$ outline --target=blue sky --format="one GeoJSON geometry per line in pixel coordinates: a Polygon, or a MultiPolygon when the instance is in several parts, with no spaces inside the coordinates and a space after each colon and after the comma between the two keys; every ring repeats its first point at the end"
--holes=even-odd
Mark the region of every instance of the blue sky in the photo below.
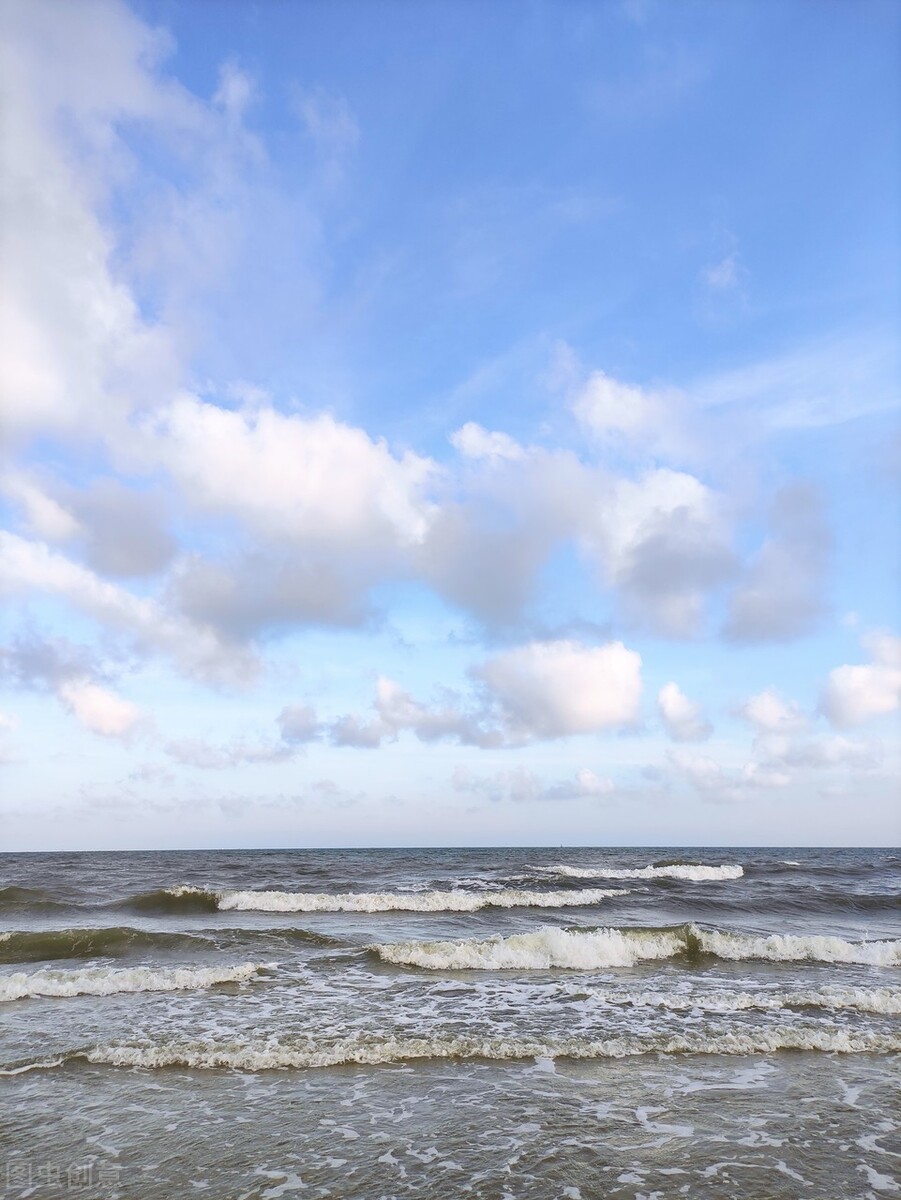
{"type": "Polygon", "coordinates": [[[894,844],[899,814],[899,299],[899,7],[889,3],[350,3],[22,3],[4,5],[0,354],[0,593],[0,836],[8,848],[461,844],[894,844]]]}

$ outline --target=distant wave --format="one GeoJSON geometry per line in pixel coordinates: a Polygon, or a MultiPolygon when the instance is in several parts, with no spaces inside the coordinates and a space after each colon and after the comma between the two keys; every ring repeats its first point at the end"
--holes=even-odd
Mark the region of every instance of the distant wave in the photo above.
{"type": "Polygon", "coordinates": [[[106,996],[111,994],[201,989],[228,982],[246,982],[265,969],[264,965],[245,963],[234,966],[197,968],[189,967],[162,968],[149,966],[119,969],[98,967],[69,971],[40,970],[32,973],[21,972],[7,976],[0,976],[0,1003],[30,998],[56,998],[82,996],[106,996]]]}
{"type": "Polygon", "coordinates": [[[386,962],[438,970],[568,969],[589,971],[613,967],[631,967],[641,962],[673,958],[680,955],[695,958],[708,955],[725,960],[806,961],[894,966],[901,965],[901,940],[856,943],[829,936],[774,935],[757,936],[685,925],[666,929],[612,928],[589,931],[573,931],[548,927],[503,938],[424,941],[373,945],[368,948],[386,962]]]}
{"type": "Polygon", "coordinates": [[[642,868],[586,868],[560,864],[549,866],[538,866],[531,869],[561,876],[577,878],[632,879],[674,879],[696,882],[734,880],[745,875],[742,865],[728,864],[713,866],[681,863],[652,864],[642,868]]]}
{"type": "Polygon", "coordinates": [[[901,1050],[901,1035],[806,1027],[764,1029],[745,1029],[713,1034],[623,1036],[597,1040],[578,1037],[556,1038],[541,1041],[509,1037],[451,1036],[401,1037],[356,1036],[318,1045],[312,1038],[296,1045],[293,1041],[243,1044],[177,1041],[152,1045],[107,1045],[74,1052],[48,1060],[35,1060],[1,1069],[0,1075],[16,1075],[32,1070],[52,1069],[80,1059],[91,1063],[130,1068],[157,1069],[163,1068],[222,1069],[254,1072],[275,1069],[319,1068],[353,1064],[372,1065],[429,1059],[482,1059],[508,1061],[528,1059],[614,1059],[650,1054],[749,1055],[793,1051],[837,1053],[895,1053],[901,1050]]]}
{"type": "Polygon", "coordinates": [[[25,962],[72,958],[90,958],[104,956],[122,956],[134,950],[195,947],[209,941],[200,934],[154,932],[125,927],[103,927],[99,928],[72,928],[56,930],[26,931],[11,931],[0,934],[0,962],[25,962]]]}
{"type": "Polygon", "coordinates": [[[627,894],[624,889],[588,889],[544,892],[509,889],[493,892],[474,892],[458,890],[411,893],[384,892],[360,893],[313,893],[274,891],[238,891],[220,893],[217,906],[222,910],[285,912],[347,912],[368,913],[397,911],[416,912],[472,912],[491,907],[500,908],[528,907],[555,908],[596,904],[606,898],[627,894]]]}

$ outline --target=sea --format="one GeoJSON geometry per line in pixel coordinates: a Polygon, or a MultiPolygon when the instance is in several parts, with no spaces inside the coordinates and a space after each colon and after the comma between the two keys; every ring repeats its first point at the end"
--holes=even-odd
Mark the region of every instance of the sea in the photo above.
{"type": "Polygon", "coordinates": [[[542,1200],[792,1199],[889,1199],[901,1191],[901,852],[869,849],[553,849],[308,850],[17,854],[0,855],[0,1196],[233,1200],[301,1198],[542,1200]]]}

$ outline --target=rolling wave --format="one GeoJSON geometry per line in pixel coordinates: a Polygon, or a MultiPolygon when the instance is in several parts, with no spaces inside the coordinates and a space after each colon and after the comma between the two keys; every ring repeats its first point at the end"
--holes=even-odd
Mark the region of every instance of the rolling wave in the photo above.
{"type": "Polygon", "coordinates": [[[0,1003],[30,998],[56,998],[82,996],[105,996],[114,994],[204,989],[218,984],[247,982],[266,968],[260,964],[245,963],[232,966],[199,968],[185,967],[162,968],[149,966],[119,969],[97,967],[71,971],[55,971],[43,970],[0,977],[0,1003]]]}
{"type": "Polygon", "coordinates": [[[642,868],[586,868],[560,864],[549,866],[537,866],[530,869],[573,878],[636,879],[671,879],[695,882],[712,881],[727,881],[741,878],[744,874],[744,868],[737,864],[708,865],[679,863],[653,864],[642,868]]]}
{"type": "Polygon", "coordinates": [[[865,964],[885,967],[901,965],[901,940],[855,943],[828,936],[772,935],[757,936],[718,930],[706,930],[694,925],[683,925],[667,929],[613,928],[579,932],[545,926],[532,932],[504,937],[450,941],[416,941],[368,946],[384,962],[436,970],[544,970],[555,968],[589,971],[613,967],[633,967],[638,963],[684,956],[694,960],[706,955],[728,961],[747,960],[865,964]]]}
{"type": "Polygon", "coordinates": [[[179,886],[155,890],[137,895],[120,902],[116,906],[130,909],[140,912],[161,913],[184,912],[216,912],[218,905],[218,896],[216,892],[190,885],[179,886]]]}
{"type": "Polygon", "coordinates": [[[47,910],[68,908],[68,904],[54,897],[52,893],[40,888],[23,887],[10,885],[0,888],[0,911],[11,911],[29,909],[47,910]]]}
{"type": "Polygon", "coordinates": [[[489,907],[502,908],[529,907],[552,908],[593,905],[607,898],[628,894],[624,889],[588,889],[544,892],[512,889],[480,893],[458,890],[411,893],[384,892],[360,893],[311,893],[276,891],[240,891],[219,893],[217,907],[221,910],[284,912],[346,912],[367,913],[400,911],[411,912],[473,912],[489,907]]]}
{"type": "Polygon", "coordinates": [[[90,958],[104,956],[122,956],[134,950],[185,948],[208,942],[202,935],[148,931],[126,927],[100,927],[34,931],[11,931],[0,934],[0,962],[12,963],[71,958],[90,958]]]}
{"type": "Polygon", "coordinates": [[[648,1054],[741,1055],[797,1051],[836,1053],[896,1053],[901,1051],[901,1035],[812,1027],[743,1029],[711,1034],[624,1036],[597,1040],[579,1037],[553,1038],[541,1041],[509,1037],[449,1036],[400,1037],[355,1036],[319,1045],[310,1038],[298,1044],[271,1042],[253,1044],[176,1041],[152,1045],[108,1045],[72,1052],[51,1060],[23,1063],[0,1070],[0,1075],[16,1075],[32,1070],[51,1069],[79,1060],[110,1066],[149,1069],[171,1068],[222,1069],[254,1072],[277,1069],[324,1068],[350,1064],[373,1065],[432,1059],[482,1059],[506,1061],[529,1059],[615,1059],[648,1054]]]}

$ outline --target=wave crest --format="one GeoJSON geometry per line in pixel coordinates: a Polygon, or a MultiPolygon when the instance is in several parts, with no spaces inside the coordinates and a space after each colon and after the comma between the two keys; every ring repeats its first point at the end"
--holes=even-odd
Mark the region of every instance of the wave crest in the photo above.
{"type": "Polygon", "coordinates": [[[626,889],[588,889],[544,892],[509,889],[493,892],[473,892],[458,890],[411,893],[382,892],[368,893],[305,893],[278,891],[238,891],[221,893],[218,899],[218,909],[225,910],[288,912],[351,912],[366,913],[399,911],[414,912],[472,912],[491,907],[501,908],[530,907],[553,908],[591,905],[607,898],[628,894],[626,889]]]}
{"type": "Polygon", "coordinates": [[[901,1050],[901,1035],[805,1027],[764,1030],[745,1029],[711,1034],[625,1036],[595,1040],[576,1037],[541,1041],[503,1037],[443,1036],[400,1038],[392,1036],[349,1037],[320,1046],[310,1038],[302,1043],[217,1044],[208,1042],[176,1042],[153,1045],[118,1045],[98,1046],[49,1061],[37,1061],[0,1069],[0,1075],[20,1074],[30,1070],[51,1069],[79,1059],[96,1064],[142,1069],[181,1068],[250,1071],[333,1067],[341,1065],[375,1065],[427,1059],[483,1059],[509,1061],[528,1059],[588,1059],[621,1058],[649,1054],[749,1055],[793,1051],[836,1053],[895,1053],[901,1050]]]}
{"type": "Polygon", "coordinates": [[[71,971],[43,970],[31,973],[21,972],[0,978],[0,1003],[30,998],[58,998],[80,996],[106,996],[111,994],[202,989],[224,983],[245,983],[265,969],[263,964],[244,963],[232,966],[199,968],[189,967],[88,968],[71,971]]]}
{"type": "Polygon", "coordinates": [[[567,877],[580,878],[631,879],[671,879],[694,882],[735,880],[744,876],[744,868],[737,864],[708,865],[680,863],[653,864],[642,868],[585,868],[561,864],[535,867],[531,869],[567,877]]]}
{"type": "Polygon", "coordinates": [[[161,949],[195,946],[209,941],[200,934],[155,932],[125,927],[100,927],[31,931],[23,930],[0,933],[0,962],[13,963],[72,958],[90,958],[104,956],[122,956],[136,949],[161,949]]]}
{"type": "Polygon", "coordinates": [[[672,958],[680,954],[695,958],[707,954],[724,960],[811,961],[830,963],[858,963],[884,967],[901,965],[901,940],[855,943],[828,936],[774,935],[757,936],[685,925],[667,929],[609,928],[592,931],[573,931],[550,927],[502,938],[425,941],[373,945],[368,948],[386,962],[435,970],[501,970],[510,969],[543,970],[558,968],[588,971],[614,967],[631,967],[641,962],[672,958]]]}

